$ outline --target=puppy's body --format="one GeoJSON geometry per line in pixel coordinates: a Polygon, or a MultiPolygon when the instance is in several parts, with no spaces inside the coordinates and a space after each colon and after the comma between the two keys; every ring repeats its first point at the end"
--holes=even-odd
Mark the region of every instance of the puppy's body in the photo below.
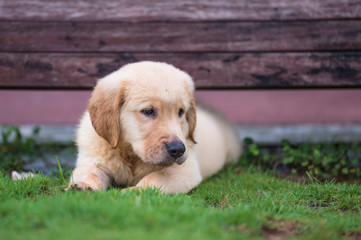
{"type": "Polygon", "coordinates": [[[100,80],[97,85],[90,100],[88,110],[84,115],[78,129],[76,142],[79,150],[77,163],[70,183],[84,189],[89,188],[96,190],[105,189],[112,183],[119,186],[126,186],[139,188],[156,187],[167,193],[174,193],[187,192],[199,184],[201,180],[217,172],[228,162],[235,162],[241,154],[241,146],[237,135],[231,125],[221,118],[199,106],[196,110],[193,94],[194,88],[193,83],[189,75],[167,64],[150,62],[141,62],[128,65],[100,80]]]}

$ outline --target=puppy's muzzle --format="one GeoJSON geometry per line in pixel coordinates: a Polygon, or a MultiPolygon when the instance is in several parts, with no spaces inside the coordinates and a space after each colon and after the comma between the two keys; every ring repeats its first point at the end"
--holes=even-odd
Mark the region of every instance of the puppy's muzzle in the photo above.
{"type": "Polygon", "coordinates": [[[185,145],[181,142],[170,142],[165,145],[166,150],[168,154],[174,161],[175,162],[180,165],[181,164],[185,161],[182,159],[181,158],[186,150],[186,149],[185,145]]]}

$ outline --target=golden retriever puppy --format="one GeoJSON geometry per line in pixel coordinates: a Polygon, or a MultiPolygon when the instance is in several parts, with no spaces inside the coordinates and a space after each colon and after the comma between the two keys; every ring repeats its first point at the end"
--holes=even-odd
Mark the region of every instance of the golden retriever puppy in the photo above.
{"type": "Polygon", "coordinates": [[[194,83],[188,74],[168,64],[164,63],[146,61],[126,65],[98,81],[89,102],[88,108],[81,120],[77,133],[78,159],[70,181],[69,188],[73,187],[96,190],[106,189],[111,184],[116,186],[138,188],[155,187],[168,194],[185,193],[198,185],[205,178],[214,174],[228,162],[236,162],[241,153],[241,146],[238,136],[232,126],[220,117],[196,105],[193,93],[194,89],[194,83]]]}

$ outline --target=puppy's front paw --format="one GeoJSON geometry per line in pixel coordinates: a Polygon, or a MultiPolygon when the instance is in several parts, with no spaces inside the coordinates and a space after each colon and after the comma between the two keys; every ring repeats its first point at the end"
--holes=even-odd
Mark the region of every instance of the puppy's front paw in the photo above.
{"type": "Polygon", "coordinates": [[[67,191],[69,190],[73,190],[84,191],[82,190],[94,191],[94,189],[89,185],[85,183],[81,182],[78,182],[70,184],[68,188],[64,189],[67,191]]]}
{"type": "Polygon", "coordinates": [[[137,186],[132,186],[134,187],[130,187],[122,189],[121,192],[134,191],[140,191],[141,189],[141,188],[137,186]]]}

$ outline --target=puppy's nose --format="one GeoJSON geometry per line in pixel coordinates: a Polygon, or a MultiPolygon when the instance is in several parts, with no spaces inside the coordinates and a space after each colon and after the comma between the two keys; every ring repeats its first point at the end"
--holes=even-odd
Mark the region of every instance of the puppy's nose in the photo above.
{"type": "Polygon", "coordinates": [[[169,155],[175,160],[183,155],[186,149],[184,144],[181,142],[171,142],[167,144],[166,143],[165,147],[169,155]]]}

